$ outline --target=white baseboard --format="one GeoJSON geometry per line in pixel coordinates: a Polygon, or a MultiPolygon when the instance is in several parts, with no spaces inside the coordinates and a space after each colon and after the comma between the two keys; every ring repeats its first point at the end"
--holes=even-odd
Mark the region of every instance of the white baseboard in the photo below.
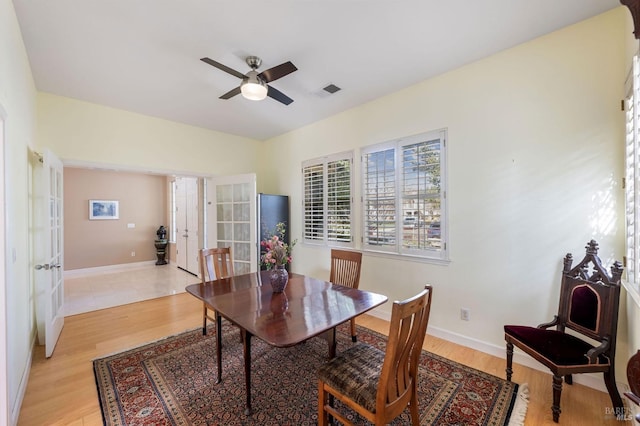
{"type": "Polygon", "coordinates": [[[21,407],[25,396],[31,369],[32,361],[36,343],[37,336],[34,334],[32,338],[31,348],[28,354],[28,358],[26,362],[26,367],[21,378],[15,403],[10,409],[9,418],[10,425],[15,426],[18,424],[18,421],[21,407]]]}
{"type": "MultiPolygon", "coordinates": [[[[427,333],[433,336],[492,355],[505,360],[505,369],[506,367],[506,346],[500,346],[489,343],[446,330],[438,327],[428,326],[427,333]]],[[[601,373],[595,373],[593,374],[577,374],[573,376],[574,383],[578,383],[603,392],[608,393],[601,373]]],[[[538,370],[549,374],[549,386],[551,390],[551,373],[547,368],[516,348],[514,348],[514,364],[518,364],[538,370]]],[[[367,312],[372,316],[389,321],[390,319],[390,314],[379,310],[374,310],[367,312]]],[[[622,390],[627,388],[626,383],[617,381],[618,390],[622,390]]],[[[517,371],[514,371],[514,378],[517,382],[517,371]]],[[[506,378],[506,374],[502,378],[506,378]]]]}
{"type": "Polygon", "coordinates": [[[155,265],[155,260],[149,260],[151,261],[146,261],[122,264],[102,266],[98,267],[79,269],[72,270],[68,270],[64,271],[64,278],[71,278],[99,274],[101,273],[118,272],[125,270],[135,269],[155,265]]]}

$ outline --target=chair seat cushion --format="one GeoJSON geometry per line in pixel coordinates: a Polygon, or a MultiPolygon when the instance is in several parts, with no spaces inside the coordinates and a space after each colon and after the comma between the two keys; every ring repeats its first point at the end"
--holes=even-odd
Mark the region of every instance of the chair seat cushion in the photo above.
{"type": "Polygon", "coordinates": [[[379,349],[363,343],[358,343],[340,354],[320,368],[318,372],[318,377],[341,393],[347,396],[371,412],[375,414],[377,387],[384,359],[385,353],[379,349]]]}
{"type": "MultiPolygon", "coordinates": [[[[556,365],[571,366],[589,364],[588,358],[584,355],[594,346],[572,335],[561,332],[554,329],[553,330],[527,326],[505,325],[504,328],[505,334],[512,337],[537,353],[541,355],[556,365]]],[[[600,356],[597,363],[607,364],[608,362],[606,357],[600,356]]]]}

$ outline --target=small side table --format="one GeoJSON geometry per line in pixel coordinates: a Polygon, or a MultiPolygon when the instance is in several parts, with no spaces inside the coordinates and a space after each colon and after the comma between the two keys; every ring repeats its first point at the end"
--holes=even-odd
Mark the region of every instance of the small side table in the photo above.
{"type": "Polygon", "coordinates": [[[166,248],[168,244],[168,243],[167,239],[156,239],[154,245],[155,243],[157,259],[156,265],[164,265],[168,263],[165,259],[166,257],[166,248]]]}

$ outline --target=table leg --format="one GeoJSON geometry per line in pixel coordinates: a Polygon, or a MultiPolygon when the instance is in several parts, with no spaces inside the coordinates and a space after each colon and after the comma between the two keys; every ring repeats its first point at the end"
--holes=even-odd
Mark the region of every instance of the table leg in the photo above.
{"type": "Polygon", "coordinates": [[[336,336],[336,327],[331,328],[333,329],[327,331],[327,338],[329,346],[329,358],[331,359],[335,358],[336,354],[337,345],[336,336]]]}
{"type": "Polygon", "coordinates": [[[242,330],[244,359],[245,381],[246,402],[245,415],[249,416],[252,414],[251,399],[251,342],[252,334],[245,330],[242,330]]]}
{"type": "MultiPolygon", "coordinates": [[[[337,347],[336,334],[336,327],[331,328],[333,329],[327,331],[327,340],[329,344],[329,359],[335,358],[336,354],[337,347]]],[[[328,403],[332,408],[334,405],[334,396],[331,394],[329,394],[329,399],[328,403]]],[[[334,425],[334,420],[332,415],[328,413],[328,421],[330,425],[334,425]]]]}
{"type": "Polygon", "coordinates": [[[222,365],[221,355],[222,343],[222,338],[221,315],[216,312],[215,316],[216,320],[215,322],[216,324],[216,347],[217,369],[217,379],[216,383],[221,383],[222,365]]]}

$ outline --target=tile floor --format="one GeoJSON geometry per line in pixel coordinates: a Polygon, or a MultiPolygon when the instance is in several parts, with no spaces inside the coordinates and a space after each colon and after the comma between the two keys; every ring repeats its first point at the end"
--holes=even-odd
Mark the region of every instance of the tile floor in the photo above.
{"type": "Polygon", "coordinates": [[[184,292],[187,285],[198,283],[199,278],[170,264],[160,266],[150,265],[118,271],[103,272],[74,277],[65,277],[65,297],[64,304],[65,316],[72,315],[140,301],[184,292]]]}

